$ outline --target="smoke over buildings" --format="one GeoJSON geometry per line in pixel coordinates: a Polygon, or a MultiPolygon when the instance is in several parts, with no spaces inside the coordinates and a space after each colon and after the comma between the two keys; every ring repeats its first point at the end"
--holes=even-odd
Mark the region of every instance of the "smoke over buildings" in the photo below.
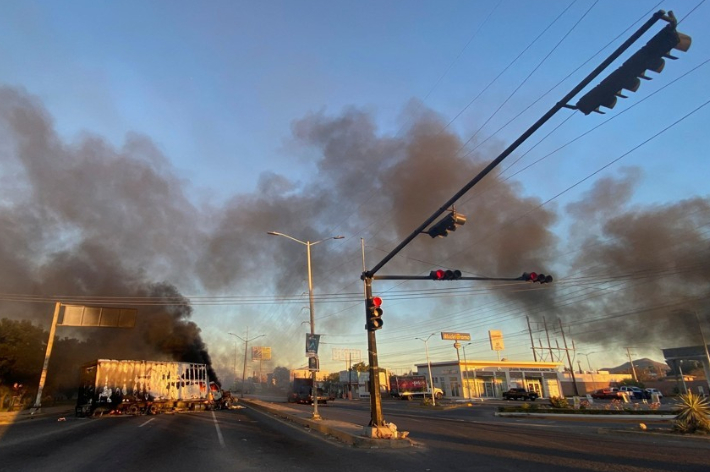
{"type": "MultiPolygon", "coordinates": [[[[19,89],[4,86],[0,91],[0,274],[2,293],[50,297],[73,296],[157,297],[166,296],[264,294],[291,296],[304,292],[305,249],[301,245],[266,236],[266,231],[280,231],[311,241],[337,234],[366,239],[368,246],[390,250],[498,154],[494,144],[484,154],[461,155],[462,139],[443,128],[442,120],[432,112],[420,112],[396,135],[382,136],[369,113],[353,108],[334,116],[317,112],[294,121],[289,145],[295,153],[310,154],[313,178],[302,182],[275,172],[260,174],[255,192],[234,195],[221,205],[196,205],[194,183],[178,177],[169,160],[147,136],[132,134],[119,149],[98,136],[86,135],[72,143],[62,141],[41,102],[19,89]]],[[[675,335],[679,321],[668,313],[674,308],[689,309],[688,300],[706,300],[709,288],[707,267],[710,256],[707,237],[708,199],[700,198],[652,208],[637,208],[629,204],[639,173],[631,168],[618,179],[602,179],[581,201],[567,206],[564,216],[572,221],[566,244],[553,230],[559,219],[557,208],[525,194],[522,184],[493,172],[455,207],[469,218],[466,227],[442,244],[423,235],[388,266],[392,273],[422,273],[434,264],[456,266],[470,275],[513,277],[530,268],[548,269],[564,253],[574,253],[568,268],[557,266],[557,279],[595,278],[596,285],[575,284],[528,292],[500,291],[498,296],[515,304],[521,314],[559,316],[567,323],[583,323],[592,312],[595,318],[649,307],[642,316],[618,316],[579,326],[576,337],[605,343],[632,337],[646,341],[675,335]]],[[[190,307],[186,305],[141,307],[140,322],[135,333],[93,333],[109,355],[123,358],[156,355],[210,359],[190,307]],[[121,354],[129,344],[135,355],[121,354]]],[[[312,253],[314,265],[320,268],[319,287],[323,293],[360,292],[360,252],[338,242],[323,243],[312,253]]],[[[254,316],[269,333],[269,346],[293,346],[294,331],[305,317],[298,303],[281,309],[235,308],[231,314],[254,316]]],[[[0,300],[0,316],[47,321],[48,305],[0,300]]],[[[332,332],[346,321],[334,316],[322,322],[332,332]]],[[[227,346],[220,351],[220,361],[231,366],[232,352],[227,346]]],[[[245,321],[235,328],[220,324],[220,331],[242,330],[245,321]]],[[[347,321],[361,330],[361,322],[347,321]]]]}

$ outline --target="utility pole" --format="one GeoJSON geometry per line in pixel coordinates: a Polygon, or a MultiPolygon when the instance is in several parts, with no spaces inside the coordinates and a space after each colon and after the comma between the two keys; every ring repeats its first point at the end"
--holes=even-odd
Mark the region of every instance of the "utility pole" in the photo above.
{"type": "Polygon", "coordinates": [[[561,319],[558,319],[561,331],[569,365],[570,367],[570,372],[574,388],[575,396],[579,396],[578,386],[577,385],[573,366],[566,341],[565,335],[561,319]]]}
{"type": "Polygon", "coordinates": [[[238,338],[245,343],[244,354],[244,359],[242,380],[241,397],[242,398],[244,397],[247,360],[248,343],[259,338],[264,337],[264,335],[260,335],[250,339],[249,338],[249,329],[247,325],[246,330],[246,338],[243,338],[236,334],[230,332],[229,334],[238,338]]]}
{"type": "Polygon", "coordinates": [[[632,359],[630,351],[630,347],[626,347],[627,355],[630,363],[634,381],[638,383],[638,379],[634,365],[632,359]]]}
{"type": "Polygon", "coordinates": [[[534,361],[537,362],[537,356],[535,348],[533,336],[530,323],[529,316],[526,315],[526,319],[529,333],[530,337],[532,352],[533,350],[534,361]]]}
{"type": "Polygon", "coordinates": [[[543,321],[544,327],[546,334],[550,356],[550,361],[554,363],[554,357],[552,347],[550,341],[549,333],[545,317],[543,317],[543,321]]]}

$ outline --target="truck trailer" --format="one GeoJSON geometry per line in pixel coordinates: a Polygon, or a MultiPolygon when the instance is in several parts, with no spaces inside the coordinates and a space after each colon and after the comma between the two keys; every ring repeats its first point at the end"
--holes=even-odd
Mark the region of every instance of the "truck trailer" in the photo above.
{"type": "MultiPolygon", "coordinates": [[[[403,376],[390,376],[390,393],[392,397],[399,398],[403,400],[411,400],[415,398],[423,399],[426,397],[431,398],[432,393],[428,386],[425,375],[405,375],[403,376]]],[[[434,395],[436,399],[442,398],[443,392],[441,389],[434,387],[434,395]]]]}
{"type": "Polygon", "coordinates": [[[208,379],[207,364],[180,362],[139,360],[114,360],[100,359],[82,366],[80,374],[80,384],[76,408],[76,416],[89,416],[106,413],[135,415],[144,414],[157,414],[165,411],[211,409],[229,405],[219,386],[208,379]]]}

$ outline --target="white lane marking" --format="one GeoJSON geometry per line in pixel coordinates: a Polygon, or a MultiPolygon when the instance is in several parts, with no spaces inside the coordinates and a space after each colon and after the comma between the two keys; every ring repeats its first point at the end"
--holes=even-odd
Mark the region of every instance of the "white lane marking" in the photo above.
{"type": "Polygon", "coordinates": [[[211,411],[214,422],[218,438],[220,445],[224,448],[226,447],[221,430],[219,425],[215,414],[214,411],[211,411]]]}
{"type": "Polygon", "coordinates": [[[152,418],[148,420],[142,424],[138,426],[140,428],[146,425],[155,419],[156,418],[152,418]]]}

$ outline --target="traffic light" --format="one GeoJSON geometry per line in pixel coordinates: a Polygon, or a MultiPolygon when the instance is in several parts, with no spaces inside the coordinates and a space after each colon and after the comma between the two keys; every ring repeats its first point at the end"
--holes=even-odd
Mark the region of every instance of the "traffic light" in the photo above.
{"type": "Polygon", "coordinates": [[[382,299],[379,297],[373,297],[367,300],[367,316],[366,329],[369,331],[375,331],[381,329],[383,325],[382,315],[383,311],[380,307],[382,303],[382,299]]]}
{"type": "Polygon", "coordinates": [[[676,25],[674,20],[661,30],[638,51],[600,83],[586,94],[580,98],[575,107],[587,115],[593,112],[602,113],[598,108],[603,107],[611,109],[616,105],[617,97],[628,98],[622,93],[623,89],[634,93],[640,86],[640,79],[650,80],[652,79],[644,74],[648,70],[659,73],[663,70],[665,63],[664,58],[678,59],[670,54],[671,50],[675,49],[685,52],[689,49],[692,38],[675,30],[676,25]]]}
{"type": "Polygon", "coordinates": [[[445,270],[439,269],[430,272],[430,278],[433,280],[455,280],[461,278],[462,274],[460,270],[445,270]]]}
{"type": "Polygon", "coordinates": [[[428,230],[425,232],[433,238],[438,237],[446,237],[449,231],[455,231],[458,226],[465,224],[466,220],[466,217],[454,211],[452,211],[428,230]]]}
{"type": "Polygon", "coordinates": [[[549,275],[542,274],[542,273],[538,274],[534,272],[528,273],[522,273],[521,280],[532,282],[537,282],[541,284],[547,283],[551,283],[553,281],[553,277],[549,275]]]}

